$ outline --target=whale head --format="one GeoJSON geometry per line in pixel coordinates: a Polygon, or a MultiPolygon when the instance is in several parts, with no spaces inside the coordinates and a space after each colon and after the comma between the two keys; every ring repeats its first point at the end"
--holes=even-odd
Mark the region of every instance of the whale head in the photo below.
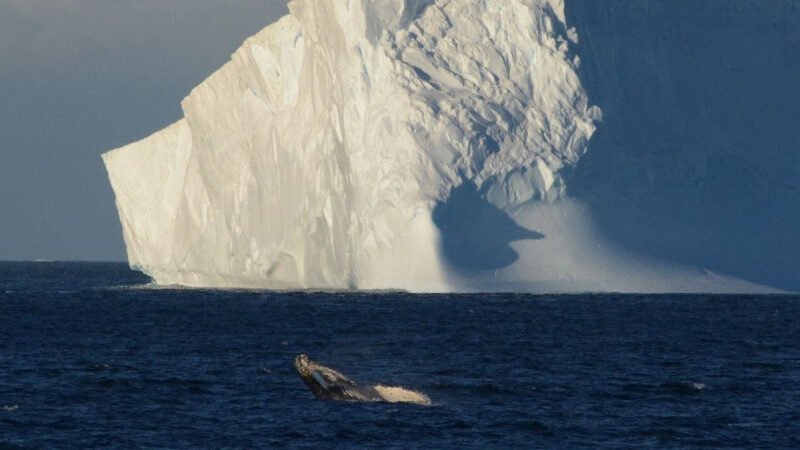
{"type": "Polygon", "coordinates": [[[313,361],[305,354],[299,354],[294,361],[294,367],[301,379],[317,398],[322,399],[358,401],[381,400],[372,387],[360,387],[346,376],[331,368],[313,361]]]}
{"type": "Polygon", "coordinates": [[[308,355],[304,354],[300,354],[295,358],[294,365],[295,369],[301,377],[307,377],[311,376],[310,361],[308,355]]]}

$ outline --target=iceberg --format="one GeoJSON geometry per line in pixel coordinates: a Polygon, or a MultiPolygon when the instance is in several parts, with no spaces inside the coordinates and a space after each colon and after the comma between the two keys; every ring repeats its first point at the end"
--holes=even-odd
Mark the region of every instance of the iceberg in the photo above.
{"type": "MultiPolygon", "coordinates": [[[[604,112],[591,103],[582,79],[579,31],[569,26],[564,0],[292,0],[290,14],[247,40],[226,65],[193,90],[182,104],[184,119],[145,139],[102,155],[115,193],[130,265],[165,285],[283,289],[402,289],[416,292],[517,291],[756,292],[770,289],[693,264],[630,251],[597,231],[595,205],[573,195],[572,184],[604,112]]],[[[586,190],[585,178],[574,183],[586,190]]]]}

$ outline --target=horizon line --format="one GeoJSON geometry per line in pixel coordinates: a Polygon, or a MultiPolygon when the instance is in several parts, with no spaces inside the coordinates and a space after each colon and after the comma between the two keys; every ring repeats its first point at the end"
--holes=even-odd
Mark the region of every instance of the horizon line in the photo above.
{"type": "Polygon", "coordinates": [[[92,260],[90,259],[84,260],[74,259],[76,260],[68,259],[28,259],[30,260],[22,259],[6,259],[0,258],[0,263],[121,263],[128,264],[128,261],[114,260],[92,260]]]}

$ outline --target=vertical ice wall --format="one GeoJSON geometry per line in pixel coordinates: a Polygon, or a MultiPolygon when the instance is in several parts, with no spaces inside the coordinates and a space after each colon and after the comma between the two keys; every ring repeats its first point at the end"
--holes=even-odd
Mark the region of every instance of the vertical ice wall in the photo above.
{"type": "Polygon", "coordinates": [[[673,0],[667,1],[571,0],[566,3],[567,20],[580,31],[581,76],[592,101],[603,107],[604,119],[576,173],[569,178],[570,195],[588,205],[598,233],[631,252],[656,259],[697,266],[789,290],[800,291],[800,151],[800,128],[797,124],[800,99],[800,2],[789,0],[751,1],[727,0],[673,0]]]}

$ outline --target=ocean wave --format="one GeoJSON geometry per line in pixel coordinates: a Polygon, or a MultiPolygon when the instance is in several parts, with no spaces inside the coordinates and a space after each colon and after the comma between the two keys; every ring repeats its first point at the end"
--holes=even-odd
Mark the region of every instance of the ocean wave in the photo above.
{"type": "Polygon", "coordinates": [[[626,392],[641,393],[659,393],[668,392],[686,394],[698,393],[707,389],[707,387],[704,383],[689,381],[682,381],[678,382],[667,382],[659,384],[631,383],[625,385],[621,388],[626,392]]]}

